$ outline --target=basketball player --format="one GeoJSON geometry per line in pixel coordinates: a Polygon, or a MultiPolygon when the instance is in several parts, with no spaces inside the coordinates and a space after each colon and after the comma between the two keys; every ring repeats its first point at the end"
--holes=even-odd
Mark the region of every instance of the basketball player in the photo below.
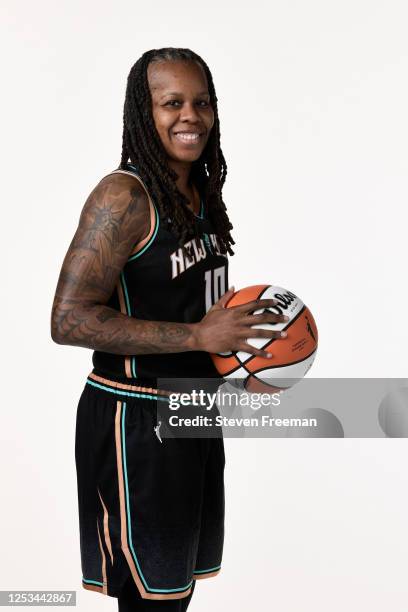
{"type": "Polygon", "coordinates": [[[117,598],[120,612],[154,611],[177,612],[186,610],[198,579],[215,576],[220,571],[224,536],[224,451],[222,438],[160,439],[156,405],[166,399],[165,390],[158,389],[157,378],[220,378],[208,353],[241,350],[266,357],[266,352],[247,343],[247,337],[279,337],[279,332],[251,328],[252,324],[281,321],[283,317],[271,313],[251,314],[255,309],[271,307],[276,301],[265,298],[228,309],[224,308],[234,289],[228,289],[228,253],[232,255],[231,225],[221,196],[227,168],[221,149],[217,99],[210,70],[200,57],[188,49],[167,48],[145,52],[131,69],[126,89],[122,154],[119,167],[102,178],[89,195],[61,269],[52,310],[52,338],[57,343],[93,349],[93,370],[88,376],[77,407],[75,451],[77,474],[82,583],[84,588],[117,598]]]}

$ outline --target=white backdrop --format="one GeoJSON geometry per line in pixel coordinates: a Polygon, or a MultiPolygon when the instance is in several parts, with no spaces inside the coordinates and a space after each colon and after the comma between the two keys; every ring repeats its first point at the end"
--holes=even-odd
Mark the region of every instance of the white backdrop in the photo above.
{"type": "MultiPolygon", "coordinates": [[[[120,158],[124,93],[129,68],[146,49],[165,46],[191,47],[206,60],[213,74],[219,103],[222,145],[229,169],[224,196],[234,228],[235,256],[230,258],[230,281],[236,288],[259,283],[279,284],[297,293],[311,308],[319,329],[319,352],[310,374],[315,377],[406,377],[408,331],[403,318],[408,299],[405,271],[407,233],[408,51],[406,3],[391,0],[295,1],[177,3],[120,1],[27,2],[2,0],[2,173],[3,349],[2,422],[1,589],[76,589],[79,611],[116,610],[116,600],[81,589],[74,449],[75,408],[91,365],[91,350],[55,345],[50,338],[50,311],[59,271],[87,195],[102,176],[116,167],[120,158]]],[[[199,582],[190,607],[193,612],[254,609],[281,612],[406,611],[408,607],[407,445],[405,440],[314,439],[254,440],[226,440],[227,523],[223,570],[217,578],[199,582]]]]}

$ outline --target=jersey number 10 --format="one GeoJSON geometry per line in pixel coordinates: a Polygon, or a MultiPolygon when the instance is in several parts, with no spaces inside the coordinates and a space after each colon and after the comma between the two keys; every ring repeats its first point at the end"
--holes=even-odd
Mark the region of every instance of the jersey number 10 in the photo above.
{"type": "Polygon", "coordinates": [[[225,281],[226,271],[226,266],[222,266],[217,268],[205,271],[205,295],[206,313],[211,308],[214,303],[218,301],[226,291],[226,285],[225,281]]]}

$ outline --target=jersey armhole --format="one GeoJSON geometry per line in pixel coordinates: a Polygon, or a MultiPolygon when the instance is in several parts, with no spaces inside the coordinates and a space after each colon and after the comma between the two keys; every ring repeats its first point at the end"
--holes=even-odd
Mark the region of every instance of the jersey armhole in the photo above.
{"type": "Polygon", "coordinates": [[[142,186],[148,198],[150,214],[150,228],[148,234],[141,240],[137,241],[134,245],[127,261],[127,262],[132,261],[141,255],[151,245],[155,238],[159,227],[159,215],[156,207],[150,196],[145,184],[137,174],[133,172],[121,169],[117,169],[110,174],[119,173],[127,174],[135,177],[142,186]]]}

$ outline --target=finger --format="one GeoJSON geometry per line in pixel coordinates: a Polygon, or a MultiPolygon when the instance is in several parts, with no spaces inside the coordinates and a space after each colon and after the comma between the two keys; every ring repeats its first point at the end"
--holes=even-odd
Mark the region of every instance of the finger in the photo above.
{"type": "Polygon", "coordinates": [[[267,349],[259,349],[249,344],[250,343],[242,342],[237,350],[242,351],[258,356],[263,357],[270,358],[274,355],[267,349]]]}
{"type": "Polygon", "coordinates": [[[235,287],[233,286],[228,289],[228,291],[224,293],[222,297],[216,302],[215,301],[214,307],[221,308],[225,308],[225,306],[234,293],[235,291],[235,287]]]}
{"type": "Polygon", "coordinates": [[[275,306],[279,302],[274,299],[260,299],[255,300],[242,304],[232,307],[232,308],[241,312],[249,312],[254,310],[266,308],[275,306]]]}
{"type": "Polygon", "coordinates": [[[253,328],[249,331],[246,331],[246,338],[269,338],[278,339],[287,337],[287,333],[284,331],[278,331],[267,329],[257,328],[253,328]]]}
{"type": "Polygon", "coordinates": [[[270,312],[264,313],[248,315],[244,320],[244,323],[251,325],[263,323],[276,323],[285,322],[289,321],[289,317],[286,315],[275,314],[270,312]]]}

